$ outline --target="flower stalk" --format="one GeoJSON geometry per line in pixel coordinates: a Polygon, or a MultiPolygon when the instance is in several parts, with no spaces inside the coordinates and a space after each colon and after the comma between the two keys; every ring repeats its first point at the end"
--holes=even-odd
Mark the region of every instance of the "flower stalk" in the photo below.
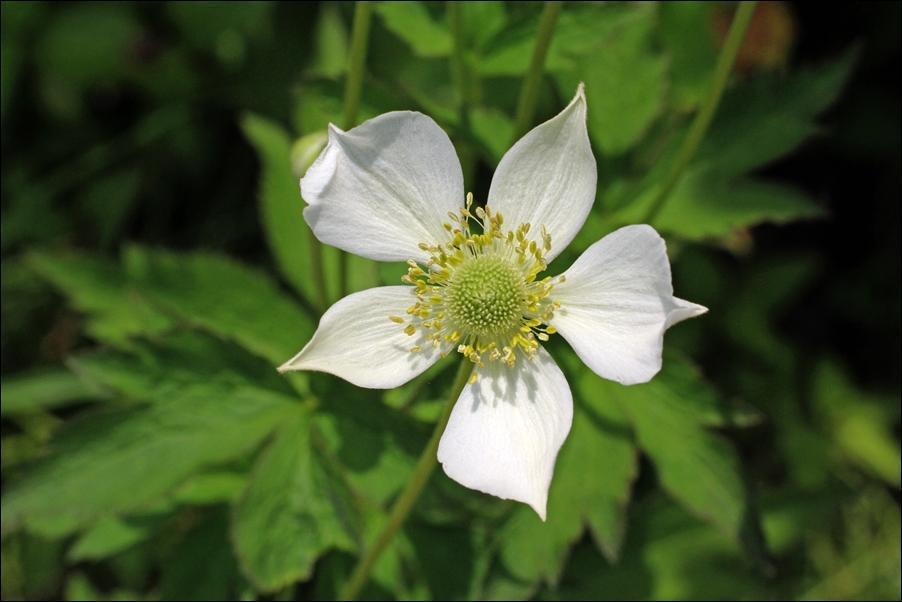
{"type": "Polygon", "coordinates": [[[697,114],[672,166],[660,190],[645,216],[644,222],[651,224],[663,207],[667,199],[679,182],[684,171],[694,156],[710,125],[720,101],[747,30],[756,4],[756,0],[743,0],[738,6],[725,42],[718,59],[711,85],[700,109],[697,114]]]}
{"type": "Polygon", "coordinates": [[[436,454],[442,434],[446,427],[453,407],[468,381],[473,368],[473,363],[464,357],[461,362],[455,379],[449,393],[446,405],[434,428],[432,435],[420,455],[413,473],[392,507],[385,526],[373,544],[365,551],[339,595],[339,600],[354,600],[366,583],[374,565],[405,521],[429,479],[437,464],[436,454]]]}
{"type": "MultiPolygon", "coordinates": [[[[362,91],[362,86],[365,68],[372,8],[371,3],[366,1],[359,1],[355,4],[349,60],[344,97],[344,106],[342,122],[342,128],[346,131],[354,127],[357,122],[362,91]]],[[[348,258],[346,252],[340,252],[338,267],[339,299],[347,294],[348,273],[348,258]]]]}
{"type": "Polygon", "coordinates": [[[558,1],[549,1],[544,4],[543,11],[541,15],[535,45],[528,70],[522,85],[515,116],[513,136],[511,144],[517,141],[528,129],[534,117],[540,83],[544,69],[545,61],[560,13],[562,3],[558,1]]]}

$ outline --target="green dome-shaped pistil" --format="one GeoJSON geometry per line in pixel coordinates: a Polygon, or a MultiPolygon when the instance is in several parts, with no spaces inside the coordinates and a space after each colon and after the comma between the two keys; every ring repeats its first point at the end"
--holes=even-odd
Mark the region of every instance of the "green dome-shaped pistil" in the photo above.
{"type": "Polygon", "coordinates": [[[451,222],[444,224],[449,240],[431,244],[422,242],[419,247],[430,256],[423,266],[413,260],[408,261],[408,273],[401,279],[412,286],[416,300],[406,311],[408,317],[388,316],[410,336],[419,335],[409,350],[421,353],[425,344],[435,347],[443,354],[454,348],[480,368],[487,362],[502,362],[512,367],[519,357],[532,357],[540,343],[556,331],[549,323],[558,305],[549,295],[554,287],[564,277],[537,279],[546,266],[544,255],[551,249],[551,237],[542,227],[538,236],[530,236],[531,224],[524,223],[511,230],[503,229],[503,216],[486,208],[473,208],[472,195],[468,195],[466,206],[457,213],[449,213],[451,222]],[[474,233],[470,227],[471,220],[481,226],[481,232],[474,233]]]}
{"type": "Polygon", "coordinates": [[[503,334],[518,328],[525,309],[525,292],[522,272],[500,257],[490,255],[473,258],[463,263],[454,273],[445,290],[445,302],[450,319],[459,326],[464,336],[470,334],[482,337],[503,334]]]}

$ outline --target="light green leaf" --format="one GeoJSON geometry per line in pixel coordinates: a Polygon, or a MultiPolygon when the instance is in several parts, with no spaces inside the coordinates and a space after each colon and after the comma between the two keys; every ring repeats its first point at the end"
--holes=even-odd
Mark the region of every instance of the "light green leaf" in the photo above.
{"type": "MultiPolygon", "coordinates": [[[[243,130],[257,151],[262,168],[259,191],[259,203],[261,219],[270,249],[283,276],[308,302],[315,304],[320,295],[314,277],[312,245],[317,243],[303,217],[304,203],[301,199],[298,182],[300,177],[293,172],[291,162],[291,139],[281,127],[261,117],[247,114],[242,121],[243,130]]],[[[338,265],[329,264],[329,271],[334,271],[338,265]]]]}
{"type": "Polygon", "coordinates": [[[81,254],[54,255],[42,253],[34,253],[28,256],[29,265],[39,274],[66,295],[75,308],[87,314],[88,320],[85,328],[89,334],[101,341],[120,346],[127,344],[129,338],[135,335],[152,335],[164,332],[173,326],[171,320],[139,296],[119,265],[110,260],[81,254]]]}
{"type": "Polygon", "coordinates": [[[633,426],[639,445],[653,462],[662,486],[677,500],[689,510],[717,526],[724,533],[738,542],[744,537],[748,510],[737,455],[730,445],[720,437],[709,432],[703,427],[696,403],[686,399],[686,395],[693,395],[694,387],[686,387],[685,367],[678,362],[665,359],[662,371],[649,383],[627,387],[595,377],[591,377],[600,396],[616,401],[633,426]]]}
{"type": "Polygon", "coordinates": [[[420,2],[402,1],[388,1],[375,4],[375,9],[382,19],[386,28],[406,42],[417,55],[424,57],[437,57],[446,56],[450,53],[452,46],[452,40],[451,35],[446,25],[433,19],[425,5],[420,2]]]}
{"type": "Polygon", "coordinates": [[[49,369],[14,375],[4,378],[0,387],[0,413],[5,416],[15,414],[30,413],[62,406],[74,402],[104,398],[104,394],[96,388],[86,384],[74,374],[65,369],[49,369]]]}
{"type": "Polygon", "coordinates": [[[224,256],[200,252],[182,254],[133,246],[126,250],[126,262],[128,270],[142,294],[188,323],[199,327],[219,337],[232,341],[279,366],[299,350],[312,334],[313,325],[309,316],[264,274],[224,256]]]}
{"type": "Polygon", "coordinates": [[[32,520],[51,518],[70,527],[91,523],[101,517],[139,509],[163,495],[198,470],[243,456],[298,406],[292,399],[274,392],[214,381],[184,387],[168,399],[150,405],[93,414],[73,422],[55,443],[53,455],[34,469],[3,498],[2,531],[6,532],[32,520]]]}
{"type": "Polygon", "coordinates": [[[898,421],[899,404],[898,399],[884,399],[858,389],[836,364],[824,361],[815,369],[813,406],[834,444],[830,449],[843,460],[852,464],[898,488],[902,471],[902,455],[898,438],[892,431],[890,425],[898,421]]]}
{"type": "Polygon", "coordinates": [[[341,476],[328,468],[315,449],[311,430],[312,422],[307,412],[296,412],[280,429],[274,441],[260,456],[252,473],[246,491],[235,506],[233,516],[233,541],[243,570],[261,591],[273,591],[310,576],[315,560],[329,548],[336,547],[353,550],[357,521],[349,492],[345,489],[341,476]]]}
{"type": "Polygon", "coordinates": [[[68,559],[72,562],[90,561],[103,559],[115,555],[148,538],[152,533],[158,522],[152,518],[126,519],[111,517],[102,519],[82,534],[68,551],[68,559]]]}
{"type": "Polygon", "coordinates": [[[347,30],[339,12],[339,3],[328,2],[320,4],[319,15],[314,38],[315,50],[313,62],[311,69],[314,74],[335,79],[345,72],[348,60],[347,56],[349,46],[347,30]]]}
{"type": "Polygon", "coordinates": [[[246,483],[248,478],[246,474],[232,471],[221,470],[200,474],[191,478],[176,490],[172,497],[173,502],[186,505],[209,505],[232,501],[240,494],[246,483]]]}
{"type": "Polygon", "coordinates": [[[509,147],[509,142],[513,134],[513,122],[507,115],[497,109],[478,107],[473,110],[470,115],[473,134],[488,151],[493,166],[497,164],[509,147]]]}
{"type": "MultiPolygon", "coordinates": [[[[638,5],[606,3],[575,3],[567,6],[561,13],[546,57],[545,68],[547,72],[557,75],[569,73],[575,77],[582,77],[582,72],[574,73],[578,60],[602,51],[609,35],[625,27],[631,22],[638,20],[654,21],[654,7],[638,5]]],[[[484,76],[519,76],[527,71],[534,48],[540,10],[535,10],[533,18],[510,25],[488,42],[477,65],[480,74],[484,76]]],[[[574,86],[566,94],[567,99],[573,94],[574,86]]]]}
{"type": "MultiPolygon", "coordinates": [[[[314,237],[303,217],[304,202],[299,193],[299,174],[291,165],[293,153],[289,137],[281,127],[261,117],[246,115],[242,122],[243,129],[255,147],[261,162],[262,172],[259,196],[261,218],[270,249],[283,276],[311,305],[317,305],[321,295],[314,274],[312,245],[318,244],[323,261],[323,272],[326,284],[325,301],[336,300],[340,297],[338,276],[340,251],[333,247],[319,243],[314,237]]],[[[376,263],[357,256],[347,255],[347,268],[349,293],[377,285],[378,279],[376,263]]],[[[307,156],[311,162],[318,155],[317,151],[307,156]]]]}
{"type": "Polygon", "coordinates": [[[605,154],[613,155],[625,152],[638,142],[662,109],[666,84],[665,58],[651,49],[652,13],[647,10],[633,10],[628,17],[620,20],[617,27],[609,28],[592,50],[577,59],[575,70],[558,78],[560,92],[565,98],[571,96],[578,81],[585,81],[588,107],[588,123],[591,136],[605,154]]]}

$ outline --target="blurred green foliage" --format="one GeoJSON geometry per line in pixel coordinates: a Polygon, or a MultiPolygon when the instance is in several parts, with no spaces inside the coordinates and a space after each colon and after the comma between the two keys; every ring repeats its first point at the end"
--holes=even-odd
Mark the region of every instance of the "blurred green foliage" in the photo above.
{"type": "MultiPolygon", "coordinates": [[[[361,390],[328,375],[273,371],[308,340],[324,304],[339,298],[338,252],[322,248],[326,290],[316,287],[312,235],[301,216],[297,160],[316,147],[328,122],[340,122],[352,5],[344,3],[2,3],[2,12],[2,551],[3,599],[302,599],[335,597],[363,546],[373,540],[436,420],[451,376],[446,361],[396,391],[361,390]]],[[[595,377],[559,340],[550,343],[574,390],[574,427],[559,456],[545,524],[530,509],[464,489],[436,473],[413,514],[374,569],[365,597],[451,599],[899,598],[900,594],[899,381],[872,379],[864,387],[844,357],[788,333],[780,319],[830,268],[805,241],[774,254],[755,246],[762,225],[829,218],[828,199],[762,172],[803,145],[824,141],[822,118],[867,54],[850,47],[823,63],[797,66],[775,32],[793,31],[791,10],[752,22],[755,37],[696,156],[653,224],[668,238],[678,295],[709,305],[711,313],[670,333],[663,371],[647,385],[624,387],[595,377]]],[[[679,3],[567,3],[554,33],[538,105],[542,117],[555,113],[581,80],[587,84],[590,134],[599,165],[598,201],[580,235],[550,270],[566,267],[589,244],[621,225],[643,219],[708,88],[719,49],[716,22],[730,15],[729,4],[679,3]]],[[[520,83],[531,55],[541,6],[531,3],[474,2],[461,5],[467,79],[461,90],[451,76],[452,35],[443,4],[381,1],[375,5],[360,119],[395,109],[419,109],[437,120],[467,157],[467,189],[484,199],[492,171],[509,144],[520,83]]],[[[347,266],[350,291],[398,281],[405,268],[351,257],[347,266]]],[[[898,346],[898,315],[887,336],[898,346]]]]}

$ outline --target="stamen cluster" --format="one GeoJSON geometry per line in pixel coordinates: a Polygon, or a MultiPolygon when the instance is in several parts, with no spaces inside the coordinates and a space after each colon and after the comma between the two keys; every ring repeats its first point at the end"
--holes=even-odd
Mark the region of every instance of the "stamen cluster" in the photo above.
{"type": "MultiPolygon", "coordinates": [[[[515,230],[504,230],[503,215],[481,207],[473,208],[473,194],[468,194],[465,206],[458,213],[448,212],[450,222],[443,224],[450,240],[439,244],[420,243],[420,248],[430,254],[425,266],[408,259],[408,272],[401,279],[412,286],[417,299],[407,310],[407,317],[390,316],[395,323],[404,324],[404,332],[411,336],[420,331],[428,342],[445,353],[453,346],[478,367],[484,367],[486,361],[501,361],[512,367],[519,356],[532,357],[541,342],[555,332],[554,326],[547,326],[559,304],[548,298],[552,290],[564,277],[536,279],[548,267],[544,257],[551,248],[551,237],[543,226],[541,230],[541,244],[529,239],[530,223],[519,224],[515,230]],[[480,231],[472,231],[470,223],[475,223],[480,231]]],[[[422,351],[422,345],[413,345],[410,350],[414,352],[422,351]]]]}

